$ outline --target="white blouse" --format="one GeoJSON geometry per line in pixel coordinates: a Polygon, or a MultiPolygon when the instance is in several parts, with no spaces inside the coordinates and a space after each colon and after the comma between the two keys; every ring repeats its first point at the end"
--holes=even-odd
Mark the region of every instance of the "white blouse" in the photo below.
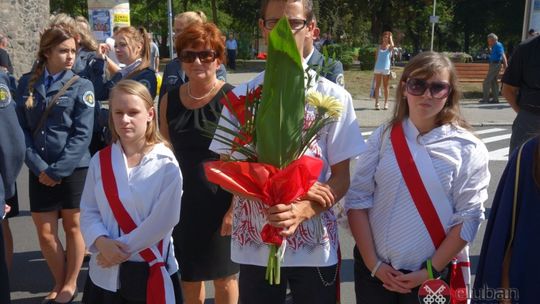
{"type": "MultiPolygon", "coordinates": [[[[305,154],[323,159],[324,165],[318,181],[325,182],[330,178],[332,165],[354,157],[364,150],[365,146],[355,114],[350,94],[341,87],[321,77],[316,82],[313,74],[310,74],[312,82],[306,84],[308,88],[316,90],[324,95],[332,95],[342,102],[343,108],[342,114],[339,120],[324,127],[318,137],[305,154]]],[[[332,209],[301,223],[293,235],[287,238],[287,245],[282,266],[329,266],[337,263],[337,250],[338,238],[336,218],[332,209]]],[[[260,233],[263,227],[267,223],[266,216],[267,206],[260,202],[235,197],[231,251],[231,259],[238,263],[251,265],[266,266],[268,260],[269,248],[261,239],[260,233]]],[[[264,71],[248,83],[237,87],[234,91],[238,96],[244,95],[248,88],[253,90],[263,83],[264,71]]],[[[209,148],[218,154],[230,154],[230,147],[214,139],[209,148]]],[[[306,105],[305,123],[315,117],[315,108],[306,105]]],[[[222,115],[236,122],[235,117],[224,107],[222,115]]],[[[229,128],[235,128],[221,118],[220,124],[225,125],[229,128]]],[[[224,132],[216,131],[222,135],[227,136],[224,132]]]]}
{"type": "MultiPolygon", "coordinates": [[[[369,209],[368,213],[377,255],[380,260],[390,264],[396,269],[418,270],[423,262],[434,254],[435,248],[404,181],[395,157],[390,138],[390,129],[383,125],[374,131],[367,142],[368,148],[359,156],[353,181],[346,196],[345,209],[369,209]]],[[[483,203],[487,200],[488,195],[487,190],[490,178],[488,167],[489,154],[484,144],[476,137],[464,129],[448,124],[437,128],[421,136],[412,122],[408,118],[403,125],[408,140],[416,140],[426,148],[443,189],[451,205],[447,210],[453,210],[453,214],[443,215],[441,220],[446,232],[455,225],[463,224],[460,237],[467,242],[472,242],[484,217],[483,203]]],[[[433,202],[438,213],[444,209],[440,202],[433,202]]]]}
{"type": "Polygon", "coordinates": [[[174,255],[174,249],[171,237],[173,227],[179,222],[182,190],[182,177],[180,169],[172,151],[163,144],[156,144],[141,160],[138,166],[130,168],[128,173],[127,160],[120,144],[116,143],[112,145],[112,162],[120,200],[138,227],[128,234],[121,234],[118,224],[111,210],[103,190],[100,165],[99,152],[92,158],[86,179],[81,201],[81,230],[86,244],[92,254],[89,266],[89,273],[93,283],[102,288],[115,292],[118,288],[118,265],[108,268],[103,268],[97,265],[96,258],[98,252],[95,246],[95,240],[102,235],[128,245],[131,256],[128,260],[137,261],[144,261],[138,253],[142,250],[150,247],[157,257],[161,256],[156,249],[159,241],[163,239],[162,258],[167,264],[168,271],[171,275],[178,271],[178,265],[174,255]]]}

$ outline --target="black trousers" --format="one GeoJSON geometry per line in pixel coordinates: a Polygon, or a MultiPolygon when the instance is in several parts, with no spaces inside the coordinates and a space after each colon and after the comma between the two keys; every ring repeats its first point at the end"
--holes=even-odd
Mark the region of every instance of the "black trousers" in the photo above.
{"type": "Polygon", "coordinates": [[[7,266],[5,262],[5,247],[2,230],[2,226],[0,224],[0,304],[7,304],[11,303],[10,300],[10,293],[9,278],[8,273],[7,266]]]}
{"type": "MultiPolygon", "coordinates": [[[[419,304],[418,293],[418,288],[413,289],[410,294],[403,294],[387,290],[383,285],[382,281],[375,277],[371,277],[371,272],[364,263],[356,246],[354,248],[354,272],[355,284],[356,304],[419,304]]],[[[411,271],[401,270],[401,272],[406,273],[411,271]]]]}
{"type": "Polygon", "coordinates": [[[325,267],[281,267],[281,285],[270,285],[265,279],[266,267],[240,264],[240,270],[239,282],[240,302],[243,304],[280,304],[285,302],[287,286],[289,286],[295,304],[336,304],[336,278],[337,265],[325,267]],[[323,278],[326,283],[332,284],[323,284],[323,278]]]}
{"type": "Polygon", "coordinates": [[[227,61],[229,68],[234,69],[232,70],[236,69],[236,55],[237,50],[231,49],[227,49],[227,61]]]}

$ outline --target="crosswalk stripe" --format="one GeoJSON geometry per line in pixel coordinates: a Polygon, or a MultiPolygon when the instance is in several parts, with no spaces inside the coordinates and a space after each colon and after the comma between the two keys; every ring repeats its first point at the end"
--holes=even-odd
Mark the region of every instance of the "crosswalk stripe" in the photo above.
{"type": "Polygon", "coordinates": [[[504,161],[508,160],[509,148],[510,147],[507,147],[499,149],[493,151],[489,151],[489,159],[492,161],[504,161]]]}
{"type": "Polygon", "coordinates": [[[511,137],[511,134],[502,134],[504,135],[493,136],[493,137],[484,138],[480,139],[486,144],[489,143],[503,140],[508,139],[511,137]]]}
{"type": "Polygon", "coordinates": [[[508,130],[507,129],[499,128],[491,128],[489,129],[481,130],[473,132],[477,135],[481,135],[486,134],[499,132],[504,131],[508,130]]]}

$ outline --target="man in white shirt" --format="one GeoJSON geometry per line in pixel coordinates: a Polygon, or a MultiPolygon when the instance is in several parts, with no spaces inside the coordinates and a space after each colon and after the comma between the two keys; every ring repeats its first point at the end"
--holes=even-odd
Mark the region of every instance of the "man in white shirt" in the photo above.
{"type": "MultiPolygon", "coordinates": [[[[296,201],[292,204],[281,204],[268,208],[260,202],[254,201],[239,197],[234,198],[234,217],[231,250],[231,260],[240,264],[240,302],[245,303],[284,303],[288,285],[296,303],[335,303],[338,283],[337,276],[337,249],[338,239],[336,218],[331,208],[323,208],[318,201],[305,199],[296,201]],[[261,239],[260,232],[265,223],[284,229],[281,234],[287,238],[287,244],[281,269],[281,285],[270,285],[265,279],[265,271],[270,248],[261,239]]],[[[350,94],[341,87],[323,78],[307,77],[311,79],[306,89],[316,90],[324,95],[332,95],[342,102],[343,110],[339,120],[328,125],[321,131],[317,140],[311,145],[306,154],[320,158],[324,164],[319,180],[310,190],[327,195],[334,204],[345,194],[349,185],[349,159],[359,154],[365,147],[356,118],[350,94]]],[[[311,0],[263,0],[262,5],[262,18],[258,21],[265,39],[281,17],[288,16],[298,50],[302,53],[306,35],[310,35],[314,26],[311,0]]],[[[263,84],[264,71],[248,83],[237,87],[234,93],[242,94],[263,84]]],[[[230,147],[214,140],[209,148],[219,154],[231,154],[230,147]]],[[[314,117],[314,108],[306,107],[305,118],[314,117]]],[[[224,108],[223,115],[233,119],[233,115],[224,108]]],[[[314,71],[310,71],[308,76],[313,76],[314,71]]],[[[226,124],[223,119],[219,124],[226,124]]]]}
{"type": "Polygon", "coordinates": [[[234,70],[236,69],[236,58],[238,49],[238,45],[233,33],[230,33],[228,39],[226,40],[227,58],[228,67],[234,70]]]}

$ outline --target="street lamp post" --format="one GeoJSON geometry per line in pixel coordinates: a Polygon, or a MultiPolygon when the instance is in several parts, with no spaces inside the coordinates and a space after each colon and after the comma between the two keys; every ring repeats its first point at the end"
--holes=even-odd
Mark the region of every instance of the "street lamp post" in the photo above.
{"type": "Polygon", "coordinates": [[[436,19],[435,15],[436,13],[436,0],[434,0],[433,3],[433,12],[431,20],[430,20],[432,24],[431,39],[431,45],[430,50],[433,51],[434,39],[434,34],[436,19]]]}
{"type": "Polygon", "coordinates": [[[169,58],[173,59],[173,36],[172,17],[172,13],[173,15],[172,8],[172,0],[168,0],[168,25],[169,31],[168,29],[169,36],[168,34],[169,48],[169,58]]]}

